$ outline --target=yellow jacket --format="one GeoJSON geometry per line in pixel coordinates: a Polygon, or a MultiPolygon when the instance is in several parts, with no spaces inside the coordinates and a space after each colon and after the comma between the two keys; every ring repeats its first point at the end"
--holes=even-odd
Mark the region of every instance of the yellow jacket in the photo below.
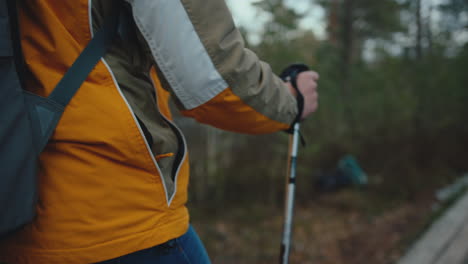
{"type": "MultiPolygon", "coordinates": [[[[153,246],[182,235],[188,229],[189,217],[186,207],[189,167],[185,140],[181,132],[172,124],[166,100],[171,97],[184,115],[223,129],[252,134],[268,133],[287,129],[297,114],[295,99],[291,96],[284,85],[271,71],[268,65],[260,61],[251,51],[247,50],[223,0],[128,0],[124,6],[132,19],[128,25],[132,33],[115,41],[111,49],[91,73],[67,107],[55,132],[40,158],[39,193],[37,216],[33,222],[3,241],[0,246],[0,260],[8,263],[63,264],[93,263],[113,258],[153,246]]],[[[65,1],[43,0],[20,0],[20,22],[24,55],[30,72],[27,84],[29,91],[45,96],[49,94],[89,41],[100,26],[113,0],[83,0],[65,1]]]]}

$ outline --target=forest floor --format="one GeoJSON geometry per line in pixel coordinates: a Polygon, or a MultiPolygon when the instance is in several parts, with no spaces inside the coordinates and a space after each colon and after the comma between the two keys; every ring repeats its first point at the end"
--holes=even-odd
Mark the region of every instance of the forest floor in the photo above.
{"type": "MultiPolygon", "coordinates": [[[[352,264],[372,263],[377,264],[387,264],[393,263],[401,257],[405,250],[424,230],[435,216],[433,208],[435,200],[433,195],[423,195],[410,202],[402,202],[382,208],[376,207],[365,192],[353,190],[346,190],[335,193],[315,196],[312,202],[296,206],[294,225],[294,247],[291,256],[291,263],[337,264],[343,263],[352,264]]],[[[192,212],[192,222],[205,244],[214,263],[241,263],[246,264],[277,263],[278,259],[283,217],[281,208],[275,208],[270,205],[258,204],[240,208],[231,208],[227,206],[218,210],[194,208],[192,212]]]]}

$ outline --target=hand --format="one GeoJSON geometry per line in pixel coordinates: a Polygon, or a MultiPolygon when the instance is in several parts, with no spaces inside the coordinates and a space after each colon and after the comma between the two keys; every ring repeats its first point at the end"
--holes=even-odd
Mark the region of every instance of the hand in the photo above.
{"type": "MultiPolygon", "coordinates": [[[[319,79],[319,73],[312,71],[306,71],[300,73],[297,77],[296,82],[299,90],[304,98],[304,107],[301,119],[305,119],[308,116],[316,111],[318,107],[318,94],[317,89],[318,85],[317,83],[319,79]]],[[[297,93],[291,83],[287,82],[286,84],[292,94],[296,97],[297,93]]]]}

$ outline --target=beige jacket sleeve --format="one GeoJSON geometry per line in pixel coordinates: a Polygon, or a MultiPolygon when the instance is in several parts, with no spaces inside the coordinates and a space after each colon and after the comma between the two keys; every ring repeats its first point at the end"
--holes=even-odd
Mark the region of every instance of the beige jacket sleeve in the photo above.
{"type": "Polygon", "coordinates": [[[166,80],[170,91],[178,99],[183,114],[219,128],[242,133],[269,133],[289,128],[297,114],[297,106],[296,101],[282,81],[274,74],[268,64],[263,62],[251,51],[246,49],[241,35],[235,26],[229,10],[223,0],[126,0],[132,7],[134,20],[160,71],[161,78],[166,80]]]}

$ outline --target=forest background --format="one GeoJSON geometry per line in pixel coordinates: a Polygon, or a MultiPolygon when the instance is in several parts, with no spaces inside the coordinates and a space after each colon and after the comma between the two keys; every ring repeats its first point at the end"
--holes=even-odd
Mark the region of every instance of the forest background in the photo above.
{"type": "MultiPolygon", "coordinates": [[[[302,131],[308,145],[300,147],[298,166],[298,187],[292,263],[393,263],[418,236],[436,215],[434,194],[436,190],[452,182],[468,170],[468,0],[257,0],[250,6],[258,14],[252,23],[261,25],[256,29],[240,24],[249,46],[278,73],[291,62],[304,62],[320,73],[319,91],[320,105],[318,112],[302,124],[302,131]],[[353,155],[369,176],[367,188],[348,188],[332,193],[323,193],[315,187],[319,176],[336,168],[338,161],[347,154],[353,155]],[[320,35],[305,23],[318,12],[324,14],[319,20],[324,30],[320,35]]],[[[200,125],[189,119],[177,118],[187,137],[191,154],[191,188],[189,201],[192,212],[192,221],[205,243],[214,263],[274,263],[278,259],[281,231],[285,184],[288,138],[285,133],[263,136],[239,135],[200,125]]],[[[237,4],[233,0],[227,3],[232,7],[237,4]]]]}

